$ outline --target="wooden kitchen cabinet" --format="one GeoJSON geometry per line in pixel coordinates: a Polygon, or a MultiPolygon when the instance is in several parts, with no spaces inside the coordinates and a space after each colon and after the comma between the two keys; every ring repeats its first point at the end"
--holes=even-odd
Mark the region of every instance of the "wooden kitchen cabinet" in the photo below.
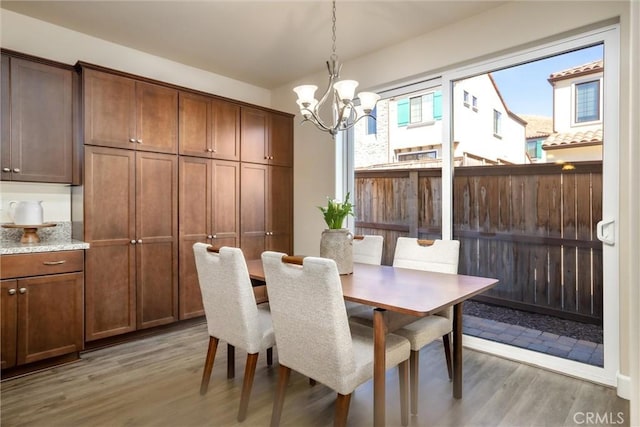
{"type": "Polygon", "coordinates": [[[292,116],[285,115],[248,107],[242,107],[241,112],[241,161],[246,162],[293,167],[293,137],[292,116]]]}
{"type": "Polygon", "coordinates": [[[87,146],[85,152],[84,238],[92,247],[87,251],[86,274],[86,340],[90,341],[173,322],[178,319],[177,259],[177,156],[166,154],[87,146]]]}
{"type": "Polygon", "coordinates": [[[82,73],[84,128],[84,143],[90,145],[167,153],[177,153],[178,147],[178,91],[172,88],[82,66],[82,73]]]}
{"type": "Polygon", "coordinates": [[[71,183],[73,178],[73,101],[74,88],[73,69],[62,64],[50,65],[55,63],[42,60],[36,61],[2,53],[2,102],[0,114],[2,118],[2,132],[0,146],[0,159],[1,180],[8,181],[40,182],[51,183],[71,183]]]}
{"type": "Polygon", "coordinates": [[[240,107],[236,104],[211,97],[181,91],[179,102],[179,154],[184,155],[230,160],[240,160],[240,107]]]}
{"type": "Polygon", "coordinates": [[[0,303],[2,310],[2,331],[0,355],[2,369],[13,367],[81,351],[83,347],[83,251],[63,251],[31,254],[3,255],[0,259],[2,269],[0,287],[0,303]]]}
{"type": "Polygon", "coordinates": [[[293,202],[292,198],[293,186],[293,168],[246,163],[241,164],[241,181],[242,185],[241,200],[241,247],[247,260],[259,259],[263,251],[268,250],[283,252],[288,254],[292,254],[293,202]]]}
{"type": "Polygon", "coordinates": [[[179,195],[180,205],[180,274],[179,286],[180,292],[180,318],[185,319],[203,315],[204,313],[192,246],[198,241],[218,246],[239,246],[240,219],[239,214],[240,179],[240,164],[237,162],[180,156],[180,191],[179,195]]]}

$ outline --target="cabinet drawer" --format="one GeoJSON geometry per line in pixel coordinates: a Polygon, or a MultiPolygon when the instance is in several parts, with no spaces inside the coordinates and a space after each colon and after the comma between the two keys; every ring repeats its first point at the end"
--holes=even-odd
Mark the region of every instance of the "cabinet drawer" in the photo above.
{"type": "Polygon", "coordinates": [[[84,254],[82,250],[66,251],[48,252],[29,254],[4,255],[0,257],[0,278],[5,279],[53,274],[83,271],[84,263],[84,254]]]}

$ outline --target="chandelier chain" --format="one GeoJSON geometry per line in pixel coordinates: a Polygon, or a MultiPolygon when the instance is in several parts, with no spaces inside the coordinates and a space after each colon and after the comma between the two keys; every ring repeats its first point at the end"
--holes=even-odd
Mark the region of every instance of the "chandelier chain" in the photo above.
{"type": "Polygon", "coordinates": [[[336,57],[336,4],[335,0],[333,1],[332,18],[332,57],[336,57]]]}

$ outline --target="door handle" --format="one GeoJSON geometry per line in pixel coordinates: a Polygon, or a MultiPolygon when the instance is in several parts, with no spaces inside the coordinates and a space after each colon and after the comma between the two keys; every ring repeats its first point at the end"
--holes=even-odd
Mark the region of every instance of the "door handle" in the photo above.
{"type": "Polygon", "coordinates": [[[604,243],[611,246],[615,245],[615,220],[608,220],[606,221],[602,220],[597,223],[597,238],[604,243]]]}

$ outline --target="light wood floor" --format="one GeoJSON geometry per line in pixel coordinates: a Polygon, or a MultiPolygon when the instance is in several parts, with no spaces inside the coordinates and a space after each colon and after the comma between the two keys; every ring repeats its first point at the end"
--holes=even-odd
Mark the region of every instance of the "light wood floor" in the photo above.
{"type": "MultiPolygon", "coordinates": [[[[274,351],[274,367],[267,367],[265,357],[260,355],[248,416],[243,424],[236,423],[236,417],[246,355],[236,350],[236,379],[226,380],[226,345],[220,345],[208,393],[204,398],[198,394],[208,339],[206,325],[202,323],[186,329],[86,353],[76,363],[1,382],[1,426],[67,426],[71,427],[98,426],[265,426],[269,424],[273,391],[277,377],[277,351],[274,351]]],[[[628,426],[628,402],[617,398],[614,390],[470,350],[464,351],[464,399],[455,401],[451,396],[451,384],[447,378],[441,343],[437,342],[422,350],[421,357],[420,412],[410,419],[410,426],[559,426],[584,424],[586,412],[616,418],[619,412],[628,426]]],[[[292,372],[281,423],[290,426],[332,426],[334,392],[319,384],[311,388],[305,377],[292,372]]],[[[372,383],[368,382],[355,391],[348,420],[350,426],[372,426],[372,383]]],[[[393,426],[400,425],[397,372],[394,368],[387,373],[387,424],[393,426]]]]}

